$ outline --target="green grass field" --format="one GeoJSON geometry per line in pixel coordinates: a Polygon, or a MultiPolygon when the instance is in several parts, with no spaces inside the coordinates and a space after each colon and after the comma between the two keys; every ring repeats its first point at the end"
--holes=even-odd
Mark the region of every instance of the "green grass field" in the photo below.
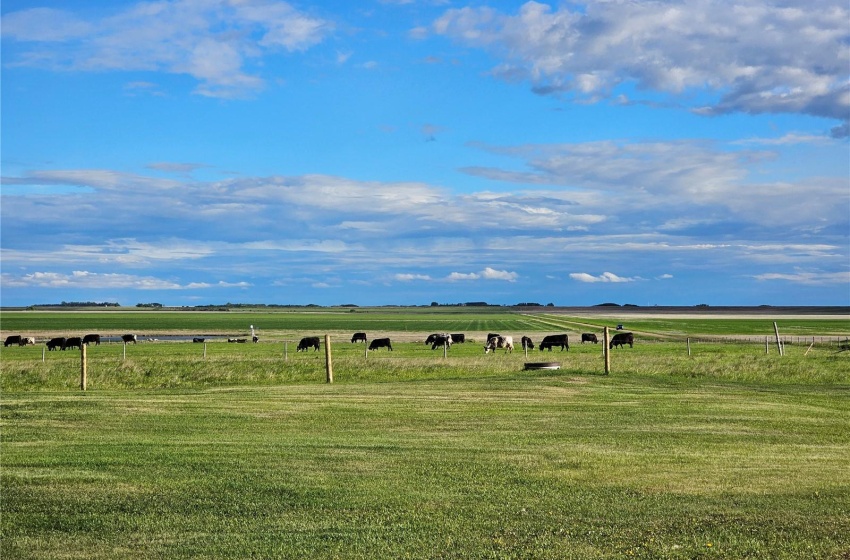
{"type": "MultiPolygon", "coordinates": [[[[80,352],[46,352],[39,347],[4,348],[0,362],[0,483],[0,558],[705,558],[847,559],[850,547],[850,352],[829,344],[787,345],[784,357],[755,343],[692,344],[690,357],[683,342],[658,336],[612,352],[612,375],[604,376],[601,346],[572,344],[569,351],[484,355],[481,342],[453,346],[447,354],[413,341],[394,344],[394,352],[370,351],[344,340],[355,323],[320,323],[261,325],[271,333],[258,344],[209,343],[204,357],[202,344],[162,342],[131,345],[107,344],[88,348],[88,392],[79,391],[80,352]],[[278,340],[299,332],[333,331],[334,384],[325,383],[325,352],[298,352],[278,340]],[[524,371],[525,361],[560,361],[561,370],[524,371]]],[[[546,318],[535,328],[524,315],[457,316],[454,330],[543,332],[573,329],[546,318]]],[[[378,313],[386,332],[434,331],[433,317],[392,319],[378,313]]],[[[78,317],[29,331],[96,330],[78,317]]],[[[813,326],[805,336],[846,332],[845,324],[813,326]]],[[[667,334],[692,328],[674,324],[632,329],[667,334]]],[[[235,323],[210,323],[211,332],[229,332],[246,321],[235,323]]],[[[746,323],[726,334],[765,334],[746,323]]],[[[3,332],[18,330],[3,313],[3,332]]]]}

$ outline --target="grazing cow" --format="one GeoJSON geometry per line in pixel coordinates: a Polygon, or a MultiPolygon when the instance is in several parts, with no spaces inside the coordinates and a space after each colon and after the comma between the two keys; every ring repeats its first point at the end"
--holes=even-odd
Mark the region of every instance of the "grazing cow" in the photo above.
{"type": "Polygon", "coordinates": [[[465,343],[465,334],[461,333],[452,333],[451,336],[453,343],[465,343]]]}
{"type": "Polygon", "coordinates": [[[194,337],[192,340],[193,343],[203,343],[205,342],[205,338],[202,338],[194,337]]]}
{"type": "Polygon", "coordinates": [[[65,342],[62,348],[63,351],[69,348],[82,348],[82,339],[79,337],[70,337],[65,339],[65,342]]]}
{"type": "Polygon", "coordinates": [[[612,349],[616,346],[624,347],[625,344],[629,344],[629,346],[633,348],[634,338],[633,333],[629,332],[624,333],[619,333],[614,335],[610,342],[609,349],[612,349]]]}
{"type": "Polygon", "coordinates": [[[320,349],[320,341],[319,337],[303,337],[300,341],[295,351],[300,351],[302,350],[307,351],[308,348],[313,347],[316,352],[320,349]]]}
{"type": "Polygon", "coordinates": [[[241,338],[243,339],[235,338],[229,338],[227,339],[228,343],[246,343],[247,341],[247,339],[241,338]]]}
{"type": "Polygon", "coordinates": [[[252,341],[253,343],[257,343],[259,342],[259,338],[256,336],[252,336],[252,341]]]}
{"type": "Polygon", "coordinates": [[[391,341],[390,338],[381,338],[379,339],[373,339],[369,345],[368,350],[374,350],[380,348],[386,348],[391,351],[392,351],[391,341]]]}
{"type": "Polygon", "coordinates": [[[595,344],[599,342],[598,341],[596,334],[590,333],[582,333],[581,338],[581,343],[583,344],[586,342],[591,342],[595,344]]]}
{"type": "Polygon", "coordinates": [[[21,339],[19,343],[19,346],[35,345],[35,338],[33,337],[21,337],[21,339]]]}
{"type": "Polygon", "coordinates": [[[559,335],[553,335],[545,336],[539,347],[541,351],[548,349],[551,353],[553,347],[560,346],[561,350],[569,350],[568,338],[568,334],[561,334],[559,335]]]}
{"type": "Polygon", "coordinates": [[[438,347],[446,346],[450,348],[453,342],[453,336],[447,333],[441,333],[439,334],[434,334],[430,335],[426,341],[426,345],[430,341],[432,345],[432,351],[438,347]]]}
{"type": "Polygon", "coordinates": [[[121,337],[123,344],[127,344],[131,342],[134,344],[138,343],[137,342],[137,338],[135,334],[125,334],[121,336],[121,337]]]}
{"type": "Polygon", "coordinates": [[[500,337],[502,335],[495,333],[488,333],[486,340],[488,343],[492,338],[496,337],[500,337]]]}
{"type": "Polygon", "coordinates": [[[497,335],[489,339],[487,344],[485,347],[485,354],[489,353],[490,350],[493,350],[495,355],[495,350],[498,348],[505,348],[505,352],[512,352],[513,348],[513,340],[511,336],[501,336],[497,335]]]}
{"type": "Polygon", "coordinates": [[[11,335],[6,338],[4,343],[4,347],[6,347],[14,345],[20,345],[21,340],[21,336],[19,335],[11,335]]]}
{"type": "Polygon", "coordinates": [[[361,341],[365,343],[367,342],[367,336],[365,332],[358,332],[354,333],[351,339],[351,343],[361,342],[361,341]]]}
{"type": "Polygon", "coordinates": [[[523,336],[521,339],[522,347],[525,348],[530,349],[534,349],[534,345],[531,338],[527,336],[523,336]]]}
{"type": "Polygon", "coordinates": [[[99,334],[87,334],[82,338],[82,343],[86,345],[93,343],[100,346],[101,338],[99,334]]]}
{"type": "Polygon", "coordinates": [[[49,340],[46,344],[49,351],[54,350],[58,348],[60,349],[64,349],[66,338],[64,337],[57,337],[49,340]]]}

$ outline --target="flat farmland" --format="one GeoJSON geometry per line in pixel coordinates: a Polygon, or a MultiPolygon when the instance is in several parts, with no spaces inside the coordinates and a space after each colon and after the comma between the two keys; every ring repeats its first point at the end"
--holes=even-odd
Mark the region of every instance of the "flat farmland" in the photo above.
{"type": "Polygon", "coordinates": [[[748,343],[737,336],[773,336],[773,319],[630,317],[572,315],[368,310],[329,313],[182,312],[2,313],[2,333],[38,337],[40,345],[3,348],[0,363],[1,557],[6,558],[776,558],[847,559],[850,550],[850,353],[841,344],[849,329],[847,318],[780,317],[780,332],[797,331],[807,342],[788,342],[781,357],[773,344],[748,343]],[[126,345],[107,343],[87,348],[88,391],[79,391],[80,351],[42,352],[45,336],[87,333],[161,335],[216,334],[207,345],[163,340],[126,345]],[[483,354],[483,336],[487,331],[539,339],[547,333],[571,332],[570,351],[483,354]],[[611,351],[612,375],[604,375],[601,345],[581,344],[571,335],[621,323],[637,334],[635,346],[611,351]],[[303,335],[331,335],[334,384],[325,383],[325,351],[296,352],[294,341],[303,335]],[[463,332],[475,340],[444,350],[424,345],[424,336],[435,331],[463,332]],[[391,335],[394,351],[374,350],[347,341],[354,331],[391,335]],[[250,324],[258,328],[259,344],[229,344],[220,337],[250,334],[250,324]],[[522,367],[529,362],[558,361],[562,369],[529,371],[522,367]],[[724,342],[698,342],[702,335],[719,335],[724,342]]]}

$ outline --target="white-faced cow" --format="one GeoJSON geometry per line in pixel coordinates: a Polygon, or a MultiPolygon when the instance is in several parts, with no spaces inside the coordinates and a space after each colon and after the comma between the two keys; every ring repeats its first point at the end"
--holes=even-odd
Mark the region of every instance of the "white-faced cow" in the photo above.
{"type": "Polygon", "coordinates": [[[583,344],[586,342],[591,342],[595,344],[598,343],[598,339],[596,334],[590,333],[582,333],[581,338],[581,343],[583,344]]]}
{"type": "Polygon", "coordinates": [[[137,338],[135,334],[125,334],[121,336],[121,337],[123,344],[127,344],[131,342],[134,344],[138,343],[137,342],[137,338]]]}
{"type": "Polygon", "coordinates": [[[551,352],[553,347],[560,346],[561,350],[569,350],[568,338],[568,334],[561,334],[557,335],[553,335],[545,336],[539,346],[540,351],[547,350],[551,352]]]}
{"type": "Polygon", "coordinates": [[[617,346],[624,347],[625,344],[629,344],[629,346],[633,348],[634,338],[633,333],[629,332],[624,333],[619,333],[614,335],[610,342],[609,349],[612,349],[617,346]]]}
{"type": "Polygon", "coordinates": [[[20,345],[21,339],[21,335],[10,335],[5,339],[4,346],[5,347],[16,345],[20,345]]]}
{"type": "Polygon", "coordinates": [[[57,337],[49,340],[46,344],[49,351],[52,351],[56,349],[63,349],[65,345],[66,339],[65,337],[57,337]]]}
{"type": "Polygon", "coordinates": [[[369,345],[368,350],[374,350],[380,348],[386,348],[390,351],[393,351],[390,338],[381,338],[379,339],[373,339],[369,345]]]}
{"type": "Polygon", "coordinates": [[[354,333],[351,339],[351,343],[361,342],[366,343],[367,341],[367,336],[365,332],[357,332],[355,333],[354,333]]]}
{"type": "Polygon", "coordinates": [[[506,353],[511,352],[512,354],[513,346],[513,340],[511,336],[498,336],[498,335],[489,339],[487,345],[485,345],[485,354],[489,353],[490,350],[493,350],[495,355],[495,350],[498,348],[504,348],[506,353]]]}
{"type": "Polygon", "coordinates": [[[313,347],[316,352],[320,349],[320,341],[319,337],[303,337],[300,341],[295,351],[300,351],[302,350],[307,351],[309,347],[313,347]]]}
{"type": "Polygon", "coordinates": [[[101,338],[99,334],[87,334],[82,338],[82,343],[86,345],[93,343],[100,346],[101,338]]]}
{"type": "Polygon", "coordinates": [[[523,348],[526,349],[534,349],[534,344],[531,338],[527,336],[523,336],[521,339],[521,343],[523,348]]]}

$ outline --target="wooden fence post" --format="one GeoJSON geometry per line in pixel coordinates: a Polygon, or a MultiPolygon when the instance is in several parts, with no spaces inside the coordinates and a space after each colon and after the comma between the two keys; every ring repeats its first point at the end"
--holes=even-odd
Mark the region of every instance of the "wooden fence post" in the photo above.
{"type": "Polygon", "coordinates": [[[784,356],[784,351],[781,340],[780,339],[778,327],[777,322],[773,322],[774,327],[777,347],[780,356],[784,356]]]}
{"type": "Polygon", "coordinates": [[[687,346],[688,356],[691,356],[691,348],[690,343],[690,339],[688,336],[687,341],[687,346]]]}
{"type": "Polygon", "coordinates": [[[81,344],[81,379],[80,386],[82,391],[86,391],[87,383],[87,360],[86,351],[87,347],[85,344],[81,344]]]}
{"type": "Polygon", "coordinates": [[[333,383],[333,374],[332,359],[331,346],[330,335],[326,334],[325,337],[325,343],[326,365],[326,380],[328,384],[333,383]]]}
{"type": "Polygon", "coordinates": [[[203,349],[203,358],[206,359],[207,355],[207,346],[206,342],[204,342],[203,349]]]}
{"type": "Polygon", "coordinates": [[[604,329],[603,339],[604,343],[603,349],[604,365],[605,375],[610,375],[610,363],[609,334],[609,327],[605,326],[604,329]]]}

